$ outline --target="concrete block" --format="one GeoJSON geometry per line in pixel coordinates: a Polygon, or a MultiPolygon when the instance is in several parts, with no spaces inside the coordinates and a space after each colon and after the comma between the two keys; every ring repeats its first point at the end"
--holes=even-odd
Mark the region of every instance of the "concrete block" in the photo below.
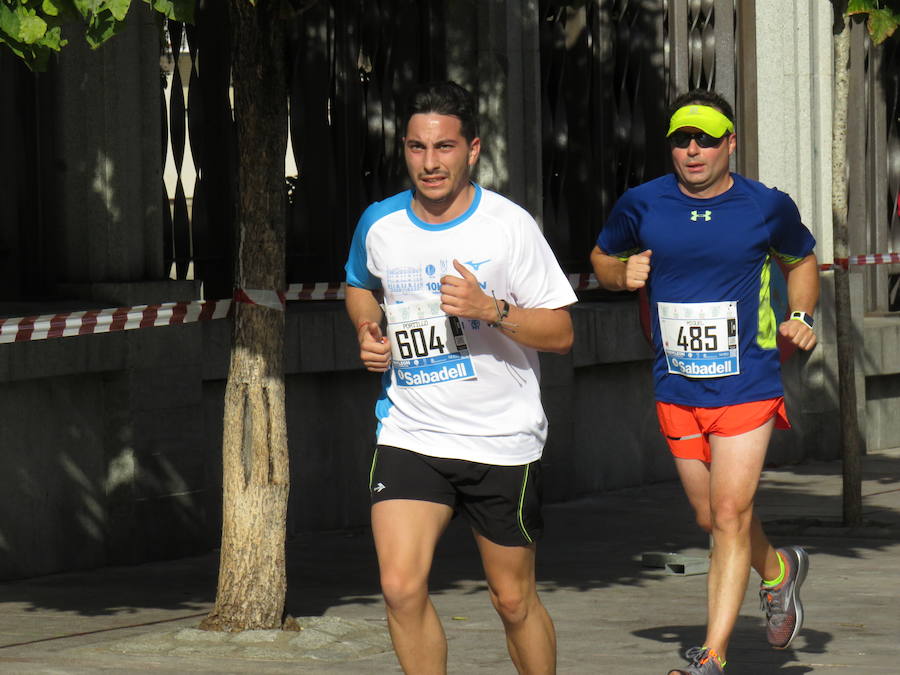
{"type": "Polygon", "coordinates": [[[105,470],[102,427],[104,411],[101,380],[96,377],[56,378],[27,382],[7,383],[0,392],[0,448],[0,474],[6,478],[0,497],[0,579],[12,579],[104,564],[107,509],[104,486],[105,470]]]}
{"type": "Polygon", "coordinates": [[[146,561],[179,558],[206,552],[214,545],[216,534],[208,526],[199,493],[170,496],[135,501],[135,531],[140,534],[136,539],[135,546],[139,559],[146,561]]]}
{"type": "Polygon", "coordinates": [[[709,568],[709,557],[701,557],[687,556],[677,553],[655,552],[644,552],[641,558],[642,566],[653,568],[662,568],[669,574],[684,576],[706,574],[709,568]]]}
{"type": "Polygon", "coordinates": [[[334,330],[334,353],[336,370],[359,370],[363,368],[359,356],[359,347],[358,340],[347,315],[341,307],[341,311],[333,314],[334,330]]]}
{"type": "Polygon", "coordinates": [[[900,317],[891,317],[893,325],[886,325],[881,329],[882,343],[882,351],[881,374],[896,374],[900,373],[900,317]]]}
{"type": "Polygon", "coordinates": [[[375,444],[376,420],[374,414],[375,401],[380,388],[380,378],[364,371],[291,375],[286,382],[289,446],[291,450],[291,476],[292,486],[289,509],[289,532],[294,533],[314,530],[351,528],[367,525],[369,516],[368,476],[375,444]]]}
{"type": "Polygon", "coordinates": [[[136,410],[148,411],[169,409],[181,406],[197,406],[202,398],[201,367],[198,360],[191,366],[175,366],[163,363],[153,368],[148,368],[130,372],[133,388],[131,394],[132,404],[136,410]]]}
{"type": "Polygon", "coordinates": [[[203,335],[200,322],[187,324],[155,327],[123,332],[122,335],[130,352],[129,365],[138,368],[151,365],[171,366],[178,365],[191,366],[201,361],[202,339],[203,335]]]}
{"type": "Polygon", "coordinates": [[[125,367],[127,357],[123,333],[108,333],[103,334],[68,337],[8,344],[1,346],[7,348],[9,355],[8,381],[63,376],[81,373],[96,373],[112,371],[125,367]]]}
{"type": "Polygon", "coordinates": [[[900,438],[900,417],[897,413],[900,408],[900,373],[891,375],[871,376],[866,378],[866,408],[868,424],[864,430],[867,442],[867,448],[871,451],[896,447],[898,438],[900,438]]]}
{"type": "Polygon", "coordinates": [[[327,313],[319,312],[304,312],[298,316],[299,343],[301,352],[300,363],[300,371],[305,372],[325,372],[334,370],[334,347],[335,329],[333,317],[327,313]]]}
{"type": "Polygon", "coordinates": [[[541,375],[540,383],[542,392],[553,387],[570,387],[574,379],[573,358],[571,353],[563,355],[550,353],[540,353],[539,356],[541,375]]]}
{"type": "Polygon", "coordinates": [[[70,297],[84,298],[94,303],[102,304],[104,308],[127,307],[142,305],[160,304],[167,302],[187,302],[197,300],[201,297],[200,282],[195,280],[148,280],[150,281],[122,282],[65,283],[57,285],[59,292],[70,297]]]}
{"type": "Polygon", "coordinates": [[[864,367],[864,375],[877,375],[883,372],[884,331],[867,321],[866,321],[864,333],[864,339],[861,345],[861,356],[864,367]]]}
{"type": "Polygon", "coordinates": [[[232,338],[233,324],[231,319],[204,322],[201,324],[202,342],[202,363],[204,381],[211,380],[224,380],[227,376],[229,370],[232,338]]]}
{"type": "Polygon", "coordinates": [[[604,302],[580,303],[573,308],[572,313],[575,341],[572,351],[573,364],[576,368],[602,363],[615,363],[648,359],[652,359],[652,352],[641,329],[637,302],[621,301],[623,302],[604,302]]]}
{"type": "Polygon", "coordinates": [[[174,496],[200,492],[207,489],[204,456],[196,450],[193,454],[184,452],[178,453],[173,452],[165,453],[157,452],[147,453],[137,458],[135,498],[142,499],[174,496]]]}

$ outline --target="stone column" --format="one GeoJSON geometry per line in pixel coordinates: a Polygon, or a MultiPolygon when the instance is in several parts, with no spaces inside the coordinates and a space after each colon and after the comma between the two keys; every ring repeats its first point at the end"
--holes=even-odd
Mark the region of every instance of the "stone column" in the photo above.
{"type": "MultiPolygon", "coordinates": [[[[834,261],[831,204],[832,78],[833,64],[832,41],[833,8],[831,4],[814,0],[798,0],[794,3],[756,2],[756,110],[758,118],[758,164],[760,180],[791,195],[797,204],[803,220],[818,240],[816,252],[820,262],[834,261]]],[[[795,393],[798,409],[795,413],[806,429],[798,429],[809,456],[836,456],[840,453],[833,281],[832,272],[821,274],[822,296],[816,315],[819,344],[810,356],[794,357],[785,369],[785,381],[789,394],[795,393]]],[[[861,277],[856,275],[850,280],[854,311],[853,321],[862,336],[862,313],[863,301],[861,277]]],[[[856,366],[856,386],[860,427],[865,429],[865,384],[860,351],[856,366]]]]}

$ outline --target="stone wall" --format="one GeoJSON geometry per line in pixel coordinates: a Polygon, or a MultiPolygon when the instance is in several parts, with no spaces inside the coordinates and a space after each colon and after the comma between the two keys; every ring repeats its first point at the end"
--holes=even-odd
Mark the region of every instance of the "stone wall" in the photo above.
{"type": "MultiPolygon", "coordinates": [[[[224,388],[229,356],[231,321],[219,320],[206,323],[0,345],[0,458],[4,487],[0,495],[0,581],[67,570],[185,556],[218,546],[221,508],[221,443],[224,388]]],[[[546,501],[559,502],[602,491],[675,478],[674,468],[656,426],[648,347],[640,330],[636,303],[628,301],[583,303],[572,309],[577,339],[570,355],[542,355],[544,403],[551,423],[544,459],[546,501]]],[[[365,528],[368,524],[367,481],[375,430],[374,405],[381,378],[361,369],[354,336],[341,303],[289,303],[286,325],[286,393],[292,481],[288,533],[365,528]]],[[[825,398],[812,395],[807,379],[816,370],[796,359],[787,367],[789,403],[796,430],[777,433],[769,458],[776,463],[837,457],[834,411],[817,408],[825,398]]]]}

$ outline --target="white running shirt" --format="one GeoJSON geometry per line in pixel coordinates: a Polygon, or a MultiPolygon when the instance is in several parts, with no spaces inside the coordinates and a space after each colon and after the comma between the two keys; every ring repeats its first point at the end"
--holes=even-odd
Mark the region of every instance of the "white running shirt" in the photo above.
{"type": "MultiPolygon", "coordinates": [[[[354,235],[346,268],[348,285],[371,290],[383,289],[385,306],[439,301],[441,276],[459,276],[452,263],[455,258],[475,275],[485,292],[519,307],[556,309],[575,303],[577,298],[533,218],[525,210],[500,195],[475,185],[475,196],[468,210],[456,220],[436,225],[423,222],[412,211],[410,190],[371,205],[361,216],[354,235]]],[[[473,379],[436,379],[434,383],[417,386],[399,386],[396,363],[384,376],[384,389],[376,406],[377,442],[433,456],[500,465],[520,465],[539,459],[546,439],[547,421],[540,400],[538,351],[522,346],[480,320],[461,319],[474,374],[473,379]]],[[[406,382],[420,382],[409,377],[406,382]]]]}

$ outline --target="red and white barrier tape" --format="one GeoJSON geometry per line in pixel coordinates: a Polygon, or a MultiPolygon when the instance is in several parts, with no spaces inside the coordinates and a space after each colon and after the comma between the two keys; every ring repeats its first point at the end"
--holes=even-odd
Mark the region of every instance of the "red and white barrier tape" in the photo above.
{"type": "Polygon", "coordinates": [[[345,295],[345,284],[342,282],[319,282],[315,283],[300,283],[290,284],[285,294],[286,300],[335,300],[344,299],[345,295]]]}
{"type": "Polygon", "coordinates": [[[285,293],[279,291],[254,289],[236,289],[234,293],[233,300],[237,302],[248,304],[258,305],[281,311],[285,310],[285,293]]]}
{"type": "Polygon", "coordinates": [[[173,325],[227,317],[231,304],[230,300],[178,302],[111,309],[79,311],[65,313],[18,318],[0,318],[0,344],[5,343],[40,340],[52,338],[103,333],[157,326],[173,325]]]}
{"type": "Polygon", "coordinates": [[[840,268],[847,269],[851,266],[882,264],[893,264],[900,263],[900,253],[886,253],[884,254],[872,254],[853,256],[846,258],[836,258],[833,263],[819,265],[820,270],[830,270],[840,268]]]}
{"type": "MultiPolygon", "coordinates": [[[[0,318],[0,344],[137,329],[146,327],[175,325],[224,318],[230,314],[233,301],[263,306],[283,312],[287,300],[298,301],[338,300],[345,298],[346,283],[328,282],[290,284],[286,292],[252,289],[237,289],[232,300],[176,302],[109,309],[80,311],[18,318],[0,318]]],[[[856,255],[847,259],[835,259],[834,263],[820,265],[820,270],[829,270],[841,267],[845,269],[852,265],[866,265],[900,263],[900,253],[856,255]]],[[[574,291],[599,290],[600,284],[592,273],[566,275],[574,291]]]]}

